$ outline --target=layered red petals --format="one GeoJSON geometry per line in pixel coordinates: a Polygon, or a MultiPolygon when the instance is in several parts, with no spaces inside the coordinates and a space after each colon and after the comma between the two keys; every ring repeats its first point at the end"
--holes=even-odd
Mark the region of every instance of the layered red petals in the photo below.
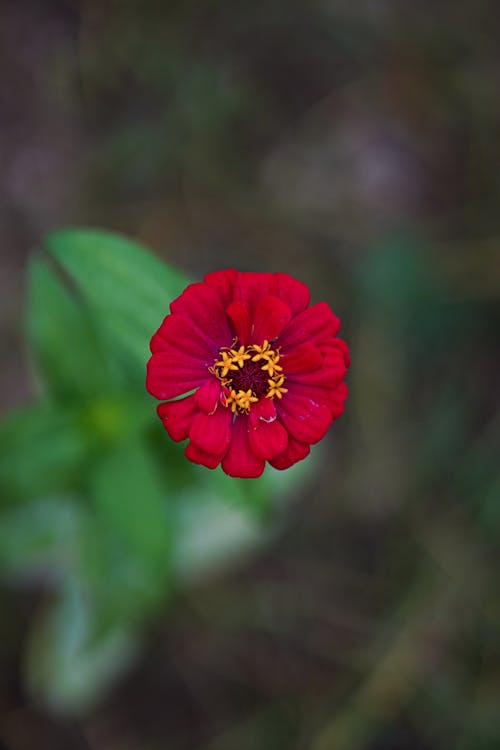
{"type": "Polygon", "coordinates": [[[222,461],[222,467],[226,474],[230,476],[244,478],[255,478],[260,476],[264,470],[265,465],[265,461],[255,455],[251,448],[249,434],[249,421],[247,415],[243,415],[234,421],[232,432],[232,438],[230,446],[222,461]]]}
{"type": "Polygon", "coordinates": [[[157,409],[158,414],[166,430],[171,438],[177,442],[184,440],[188,437],[194,417],[198,409],[196,403],[194,394],[185,398],[175,401],[166,402],[159,405],[157,409]]]}
{"type": "Polygon", "coordinates": [[[308,456],[310,452],[310,448],[309,445],[302,443],[289,436],[288,444],[284,451],[273,458],[270,463],[275,469],[283,470],[288,468],[297,462],[302,460],[308,456]]]}
{"type": "Polygon", "coordinates": [[[199,448],[207,453],[214,455],[224,455],[228,448],[231,440],[231,435],[230,424],[232,420],[232,415],[230,410],[221,406],[213,414],[209,415],[199,411],[194,417],[189,434],[191,441],[196,444],[199,448]]]}
{"type": "Polygon", "coordinates": [[[268,273],[260,273],[249,272],[245,273],[239,273],[234,283],[234,287],[233,292],[235,301],[239,301],[248,304],[252,317],[254,314],[258,303],[261,298],[272,294],[272,275],[268,273]]]}
{"type": "Polygon", "coordinates": [[[274,276],[274,285],[272,293],[281,299],[289,308],[294,316],[306,309],[310,301],[310,295],[308,287],[303,283],[284,273],[276,273],[274,276]]]}
{"type": "Polygon", "coordinates": [[[204,283],[190,285],[179,297],[171,303],[170,308],[173,314],[181,314],[190,320],[191,324],[201,337],[209,340],[218,348],[229,345],[231,341],[231,334],[229,325],[221,299],[217,289],[204,283]]]}
{"type": "Polygon", "coordinates": [[[336,336],[340,328],[340,321],[332,312],[326,303],[322,302],[312,306],[295,316],[279,338],[279,343],[283,348],[290,349],[307,341],[314,343],[319,343],[332,337],[336,336]]]}
{"type": "Polygon", "coordinates": [[[288,374],[313,370],[315,370],[320,367],[323,361],[323,357],[319,349],[310,343],[305,343],[297,346],[287,353],[282,356],[281,361],[282,365],[288,374]]]}
{"type": "Polygon", "coordinates": [[[219,464],[226,452],[224,452],[217,454],[212,454],[205,451],[191,441],[186,447],[185,454],[188,459],[197,464],[200,464],[210,469],[215,469],[219,464]]]}
{"type": "Polygon", "coordinates": [[[275,407],[272,401],[268,399],[261,399],[258,403],[253,406],[250,412],[249,421],[249,442],[252,452],[259,458],[266,460],[270,460],[285,450],[288,443],[288,434],[282,424],[278,420],[275,407]]]}
{"type": "Polygon", "coordinates": [[[331,409],[333,418],[336,419],[341,416],[344,410],[345,404],[348,394],[348,389],[346,384],[343,381],[334,391],[331,396],[328,403],[329,408],[331,409]]]}
{"type": "Polygon", "coordinates": [[[153,337],[150,346],[152,353],[172,349],[189,354],[194,357],[205,362],[211,362],[218,349],[217,345],[186,316],[181,314],[171,314],[166,317],[153,337]],[[189,348],[186,353],[186,341],[189,341],[189,348]]]}
{"type": "Polygon", "coordinates": [[[212,469],[220,465],[229,476],[251,478],[261,476],[267,461],[276,469],[285,469],[309,455],[310,446],[323,438],[332,421],[342,414],[347,393],[344,377],[350,362],[348,347],[342,339],[337,338],[340,322],[325,302],[309,306],[309,291],[305,285],[284,273],[241,273],[230,269],[206,275],[203,283],[190,285],[170,306],[171,310],[151,340],[151,357],[148,363],[146,386],[151,395],[166,402],[158,406],[158,414],[173,441],[189,440],[185,453],[189,460],[212,469]],[[191,391],[191,395],[173,400],[191,391]]]}
{"type": "Polygon", "coordinates": [[[320,367],[312,368],[299,373],[295,372],[290,372],[290,383],[299,383],[305,385],[314,385],[328,388],[336,386],[345,376],[347,369],[343,354],[340,350],[331,350],[322,357],[320,367]]]}
{"type": "Polygon", "coordinates": [[[248,303],[244,302],[233,302],[226,308],[226,313],[231,322],[235,335],[243,345],[247,345],[249,342],[251,331],[251,321],[248,303]]]}
{"type": "Polygon", "coordinates": [[[252,335],[253,339],[257,342],[261,342],[265,340],[271,341],[281,333],[291,318],[291,312],[289,307],[277,297],[270,295],[260,299],[256,307],[252,335]]]}
{"type": "Polygon", "coordinates": [[[216,289],[220,297],[222,303],[224,307],[228,305],[234,296],[234,285],[239,273],[234,269],[226,269],[228,270],[217,271],[206,275],[204,279],[205,283],[216,289]]]}
{"type": "Polygon", "coordinates": [[[314,444],[324,437],[332,421],[332,414],[327,405],[305,396],[293,394],[279,405],[277,410],[280,418],[288,432],[298,441],[307,444],[314,444]]]}
{"type": "Polygon", "coordinates": [[[195,395],[196,403],[203,412],[209,415],[213,414],[221,401],[221,384],[214,376],[205,382],[197,391],[195,395]]]}
{"type": "Polygon", "coordinates": [[[198,363],[194,364],[188,359],[170,357],[163,352],[158,352],[151,357],[147,366],[146,388],[151,395],[160,400],[171,399],[184,394],[204,383],[206,379],[206,373],[198,363]]]}

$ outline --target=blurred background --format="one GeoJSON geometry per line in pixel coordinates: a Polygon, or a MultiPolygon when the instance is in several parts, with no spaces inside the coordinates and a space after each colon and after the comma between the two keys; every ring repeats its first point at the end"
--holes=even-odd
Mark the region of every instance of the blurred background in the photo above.
{"type": "MultiPolygon", "coordinates": [[[[0,7],[0,233],[0,406],[0,747],[9,750],[435,750],[495,750],[500,747],[500,605],[498,574],[500,527],[500,392],[498,388],[500,328],[500,13],[494,0],[357,0],[220,2],[216,0],[2,0],[0,7]],[[102,375],[80,299],[35,251],[47,233],[64,226],[95,226],[133,237],[189,279],[229,265],[243,270],[286,271],[310,285],[313,301],[327,300],[340,318],[353,356],[346,413],[291,481],[281,474],[259,483],[231,483],[189,466],[157,425],[152,400],[142,396],[142,372],[114,388],[102,375]],[[86,349],[91,364],[70,369],[86,349]]],[[[97,273],[87,286],[90,308],[107,311],[97,273]]],[[[128,294],[131,330],[140,311],[133,283],[128,294]]],[[[173,289],[182,290],[183,276],[171,272],[173,289]]]]}

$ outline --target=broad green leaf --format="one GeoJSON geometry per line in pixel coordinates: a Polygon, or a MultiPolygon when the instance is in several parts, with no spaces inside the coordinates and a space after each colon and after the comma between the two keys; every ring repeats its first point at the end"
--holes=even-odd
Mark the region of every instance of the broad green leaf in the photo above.
{"type": "Polygon", "coordinates": [[[140,441],[129,439],[106,452],[92,469],[90,480],[90,498],[94,524],[87,537],[85,572],[92,595],[101,609],[104,622],[127,618],[137,619],[150,610],[152,604],[165,598],[171,563],[171,523],[166,502],[166,493],[149,454],[140,441]]]}
{"type": "Polygon", "coordinates": [[[58,409],[47,403],[24,408],[13,413],[0,425],[0,496],[4,505],[8,505],[20,499],[39,497],[54,492],[59,493],[71,489],[81,481],[84,462],[87,456],[89,446],[87,436],[82,428],[80,415],[74,411],[58,409]]]}
{"type": "Polygon", "coordinates": [[[159,481],[155,467],[142,443],[138,441],[127,440],[114,448],[93,467],[94,475],[91,481],[91,497],[93,501],[93,507],[101,522],[120,534],[130,550],[142,557],[152,565],[156,566],[165,560],[169,545],[169,531],[165,492],[159,481]]]}
{"type": "Polygon", "coordinates": [[[110,378],[106,371],[106,364],[99,347],[88,309],[83,300],[65,284],[48,262],[37,255],[30,260],[28,268],[28,296],[26,316],[27,335],[40,373],[50,395],[65,398],[85,394],[93,394],[105,387],[110,378]]]}
{"type": "Polygon", "coordinates": [[[48,251],[74,282],[90,309],[96,331],[114,368],[116,374],[125,384],[142,385],[144,381],[145,365],[149,355],[148,345],[151,337],[168,311],[169,303],[182,292],[188,282],[184,276],[161,261],[138,244],[122,236],[91,229],[69,229],[55,232],[46,238],[45,246],[48,251]]]}

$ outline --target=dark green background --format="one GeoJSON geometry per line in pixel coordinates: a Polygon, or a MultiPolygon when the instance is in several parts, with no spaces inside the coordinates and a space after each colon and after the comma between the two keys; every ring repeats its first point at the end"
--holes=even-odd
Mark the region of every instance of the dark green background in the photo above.
{"type": "Polygon", "coordinates": [[[9,750],[409,750],[496,750],[500,745],[500,603],[498,591],[498,542],[500,538],[499,408],[500,236],[498,222],[500,191],[500,18],[495,1],[265,1],[3,0],[0,9],[0,122],[1,338],[0,403],[6,414],[0,432],[0,738],[9,750]],[[150,311],[140,279],[103,285],[93,265],[82,297],[82,261],[53,275],[54,249],[45,235],[67,225],[100,227],[134,237],[190,279],[229,265],[245,270],[290,272],[311,286],[313,301],[326,300],[340,317],[353,357],[346,412],[297,478],[244,487],[202,470],[193,472],[156,423],[153,401],[143,395],[140,353],[150,311]],[[208,537],[212,562],[223,539],[225,565],[208,566],[203,550],[208,537]],[[173,565],[170,555],[187,527],[191,541],[173,565]],[[52,384],[47,403],[41,383],[48,372],[52,384]],[[70,337],[52,323],[73,327],[70,337]]]}

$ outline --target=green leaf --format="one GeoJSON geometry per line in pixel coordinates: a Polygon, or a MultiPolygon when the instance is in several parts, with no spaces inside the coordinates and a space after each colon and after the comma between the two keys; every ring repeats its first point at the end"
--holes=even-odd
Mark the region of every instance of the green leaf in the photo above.
{"type": "Polygon", "coordinates": [[[279,471],[268,466],[261,478],[251,481],[231,478],[219,471],[209,473],[198,467],[192,467],[193,476],[197,482],[177,492],[173,508],[175,529],[173,557],[173,563],[176,575],[182,583],[192,582],[256,552],[261,546],[269,541],[269,515],[279,513],[280,507],[298,490],[317,464],[317,455],[312,455],[309,460],[298,463],[286,471],[279,471]]]}
{"type": "Polygon", "coordinates": [[[121,618],[137,619],[148,613],[151,607],[166,596],[171,564],[171,525],[166,499],[166,493],[148,452],[139,440],[128,440],[107,452],[93,469],[90,481],[90,497],[94,524],[87,537],[85,573],[91,592],[102,614],[103,622],[117,621],[121,618]]]}
{"type": "Polygon", "coordinates": [[[234,564],[254,551],[268,539],[261,524],[243,505],[232,504],[222,497],[216,482],[210,481],[196,489],[192,488],[179,494],[175,515],[174,567],[175,573],[181,583],[185,585],[218,571],[230,563],[234,564]]]}
{"type": "Polygon", "coordinates": [[[0,495],[4,506],[21,499],[30,499],[55,492],[59,493],[72,489],[81,479],[84,461],[87,457],[89,445],[85,432],[82,428],[80,416],[74,411],[57,409],[47,403],[24,408],[13,413],[0,425],[0,495]]]}
{"type": "Polygon", "coordinates": [[[55,232],[46,238],[45,246],[48,251],[74,282],[90,309],[95,327],[116,375],[125,384],[142,385],[144,381],[145,364],[149,356],[148,345],[151,337],[168,311],[169,303],[182,292],[188,282],[187,278],[158,259],[141,246],[122,236],[91,229],[69,229],[55,232]]]}
{"type": "Polygon", "coordinates": [[[94,509],[102,522],[121,534],[129,549],[143,558],[152,566],[160,565],[165,559],[168,548],[169,532],[165,493],[156,473],[156,469],[142,443],[134,440],[124,442],[104,456],[94,470],[94,475],[91,482],[91,495],[94,509]]]}
{"type": "Polygon", "coordinates": [[[77,714],[87,709],[97,701],[108,688],[110,683],[135,656],[138,648],[138,638],[126,623],[119,623],[105,630],[98,630],[94,609],[87,593],[75,579],[68,575],[54,602],[39,614],[31,633],[27,651],[25,669],[27,682],[32,693],[58,711],[77,714]]]}
{"type": "Polygon", "coordinates": [[[34,501],[12,509],[3,514],[0,526],[0,568],[14,575],[35,574],[52,575],[73,566],[83,528],[82,518],[83,510],[71,498],[50,497],[34,501]]]}
{"type": "Polygon", "coordinates": [[[28,299],[26,317],[27,335],[40,373],[49,393],[54,396],[64,398],[76,395],[96,393],[105,386],[110,377],[106,372],[105,361],[100,351],[90,315],[83,302],[65,285],[48,262],[39,256],[35,256],[30,260],[28,268],[28,299]]]}

